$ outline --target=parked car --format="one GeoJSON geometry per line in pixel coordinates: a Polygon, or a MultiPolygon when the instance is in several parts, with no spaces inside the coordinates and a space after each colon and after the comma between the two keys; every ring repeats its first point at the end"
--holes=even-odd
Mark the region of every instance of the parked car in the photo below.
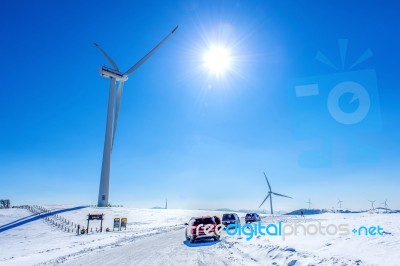
{"type": "Polygon", "coordinates": [[[222,224],[226,227],[231,224],[240,224],[240,220],[237,214],[235,213],[225,213],[227,214],[223,214],[222,220],[222,224]]]}
{"type": "Polygon", "coordinates": [[[216,241],[220,240],[220,236],[218,233],[215,229],[216,229],[217,224],[214,217],[208,216],[204,216],[206,217],[195,217],[191,218],[189,222],[186,224],[187,226],[185,233],[186,240],[189,240],[193,244],[196,240],[208,238],[212,238],[216,241]],[[209,230],[208,229],[209,234],[206,234],[204,228],[206,225],[211,226],[209,230]]]}
{"type": "Polygon", "coordinates": [[[260,214],[254,213],[247,213],[245,217],[245,222],[248,223],[261,221],[261,219],[259,215],[260,214]]]}

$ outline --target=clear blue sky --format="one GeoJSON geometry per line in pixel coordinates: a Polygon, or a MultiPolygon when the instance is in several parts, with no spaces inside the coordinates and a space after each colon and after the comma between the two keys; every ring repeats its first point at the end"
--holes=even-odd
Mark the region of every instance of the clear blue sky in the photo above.
{"type": "MultiPolygon", "coordinates": [[[[139,69],[131,75],[125,86],[112,161],[110,199],[111,203],[139,207],[162,205],[167,196],[170,208],[257,208],[265,196],[267,187],[262,172],[266,171],[275,192],[292,196],[294,200],[274,198],[275,209],[288,210],[307,206],[306,201],[310,198],[316,208],[336,207],[338,198],[344,201],[343,206],[356,209],[369,207],[368,198],[382,203],[386,197],[390,207],[399,209],[400,111],[399,72],[400,66],[399,5],[390,1],[209,1],[112,1],[17,1],[3,1],[0,10],[0,56],[2,81],[0,103],[0,198],[10,198],[14,204],[33,203],[43,204],[48,203],[95,204],[97,200],[105,127],[109,81],[98,74],[99,65],[108,64],[92,43],[97,42],[111,55],[122,69],[127,69],[146,53],[176,25],[180,28],[165,45],[139,69]],[[364,120],[352,127],[336,123],[327,111],[326,96],[335,84],[346,80],[359,81],[369,91],[371,108],[364,120]],[[218,78],[201,65],[209,45],[228,45],[232,58],[231,69],[218,78]],[[309,100],[294,97],[294,86],[310,83],[327,84],[329,91],[309,100]],[[374,56],[350,70],[350,66],[368,48],[374,56]],[[349,39],[343,70],[338,39],[349,39]],[[339,68],[333,69],[315,59],[319,50],[339,68]],[[373,69],[376,74],[376,83],[369,73],[365,69],[373,69]]],[[[344,95],[338,103],[343,111],[350,113],[357,109],[361,101],[349,102],[344,95]]]]}

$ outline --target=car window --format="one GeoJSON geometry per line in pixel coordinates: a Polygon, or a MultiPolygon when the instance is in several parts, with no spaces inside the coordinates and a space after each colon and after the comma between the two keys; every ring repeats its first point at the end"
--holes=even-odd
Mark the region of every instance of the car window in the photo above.
{"type": "Polygon", "coordinates": [[[214,219],[212,218],[206,218],[204,219],[203,220],[203,224],[210,224],[214,223],[214,219]]]}
{"type": "Polygon", "coordinates": [[[223,216],[223,220],[235,219],[233,218],[235,217],[231,214],[224,214],[223,216]]]}
{"type": "Polygon", "coordinates": [[[212,218],[208,217],[209,218],[196,219],[194,223],[192,224],[195,226],[201,224],[213,224],[214,222],[214,220],[212,218]]]}
{"type": "Polygon", "coordinates": [[[202,219],[196,219],[193,224],[194,225],[202,224],[202,219]]]}

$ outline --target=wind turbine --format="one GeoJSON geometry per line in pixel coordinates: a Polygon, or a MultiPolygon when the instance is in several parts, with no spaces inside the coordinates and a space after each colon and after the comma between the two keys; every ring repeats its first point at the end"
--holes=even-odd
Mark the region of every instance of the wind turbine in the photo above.
{"type": "Polygon", "coordinates": [[[386,212],[388,210],[387,199],[384,199],[386,200],[382,203],[380,204],[384,204],[386,212]]]}
{"type": "Polygon", "coordinates": [[[170,38],[173,33],[177,30],[178,26],[176,26],[163,40],[141,59],[125,72],[121,72],[113,59],[95,42],[95,45],[100,51],[113,68],[109,68],[104,66],[100,67],[100,75],[110,79],[110,83],[106,128],[102,164],[101,175],[98,199],[98,206],[103,207],[108,206],[109,194],[109,181],[111,157],[117,126],[122,93],[124,84],[127,80],[129,75],[137,69],[149,58],[170,38]],[[118,88],[116,90],[117,84],[118,88]]]}
{"type": "Polygon", "coordinates": [[[342,206],[341,203],[344,202],[339,199],[338,200],[339,207],[341,210],[342,206]]]}
{"type": "Polygon", "coordinates": [[[264,175],[268,185],[269,189],[269,191],[267,195],[263,201],[260,205],[259,208],[261,207],[268,198],[270,198],[270,202],[271,214],[273,215],[272,197],[272,195],[280,196],[282,197],[293,198],[288,196],[287,196],[273,192],[272,193],[271,187],[268,180],[266,175],[264,171],[264,175]]]}
{"type": "Polygon", "coordinates": [[[374,205],[374,203],[376,200],[371,201],[373,200],[369,200],[367,201],[371,202],[372,206],[372,209],[375,210],[374,205]]]}
{"type": "Polygon", "coordinates": [[[310,210],[311,203],[310,198],[308,202],[305,202],[309,204],[309,208],[310,210]]]}
{"type": "Polygon", "coordinates": [[[388,210],[389,206],[387,204],[387,199],[385,199],[385,202],[380,203],[385,205],[385,211],[388,212],[389,208],[388,210]]]}

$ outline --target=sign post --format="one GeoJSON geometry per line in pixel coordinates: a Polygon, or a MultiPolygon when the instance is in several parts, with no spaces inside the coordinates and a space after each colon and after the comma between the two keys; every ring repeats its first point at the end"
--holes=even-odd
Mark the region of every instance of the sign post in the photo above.
{"type": "Polygon", "coordinates": [[[100,228],[100,232],[102,232],[102,226],[103,218],[104,214],[88,214],[87,225],[87,231],[86,231],[88,234],[89,230],[89,221],[92,220],[100,220],[101,222],[100,228]]]}
{"type": "Polygon", "coordinates": [[[113,232],[116,227],[119,231],[120,229],[120,218],[114,218],[113,232]]]}
{"type": "Polygon", "coordinates": [[[126,230],[127,220],[127,218],[121,218],[121,220],[120,231],[124,226],[125,231],[126,230]]]}

